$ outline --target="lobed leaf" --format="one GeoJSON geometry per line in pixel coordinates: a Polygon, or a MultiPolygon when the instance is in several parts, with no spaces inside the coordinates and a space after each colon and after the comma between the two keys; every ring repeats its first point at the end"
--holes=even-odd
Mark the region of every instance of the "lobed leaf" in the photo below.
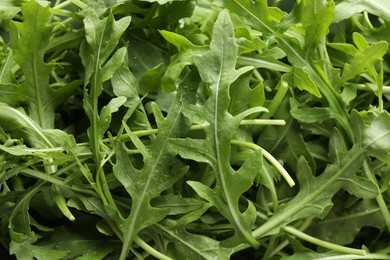
{"type": "MultiPolygon", "coordinates": [[[[254,231],[255,237],[261,237],[267,234],[278,232],[278,228],[304,216],[318,216],[322,218],[328,213],[332,205],[331,199],[338,190],[342,188],[355,195],[362,198],[375,198],[379,193],[379,188],[372,180],[356,175],[363,163],[363,159],[367,153],[373,153],[374,156],[380,154],[388,154],[388,146],[386,146],[390,137],[390,131],[382,131],[382,135],[373,137],[371,134],[374,130],[388,120],[390,117],[387,113],[383,113],[372,121],[370,125],[364,126],[363,122],[357,118],[353,119],[356,125],[356,135],[360,135],[359,141],[351,149],[339,156],[340,160],[328,166],[324,172],[318,177],[313,177],[306,174],[310,169],[307,163],[304,159],[300,159],[298,166],[298,177],[300,185],[300,192],[276,214],[271,219],[254,231]],[[380,143],[385,145],[377,145],[380,143]]],[[[358,117],[355,113],[354,117],[358,117]]]]}
{"type": "Polygon", "coordinates": [[[173,244],[175,248],[174,253],[175,258],[205,259],[229,259],[233,251],[232,249],[224,248],[220,246],[219,242],[206,236],[195,234],[190,233],[183,227],[173,220],[165,220],[160,223],[156,225],[157,230],[161,231],[163,236],[169,239],[169,241],[173,244]]]}
{"type": "Polygon", "coordinates": [[[381,219],[382,218],[380,210],[374,201],[365,199],[358,202],[352,207],[347,207],[343,205],[342,200],[338,200],[338,203],[334,206],[336,207],[329,215],[326,219],[314,224],[308,231],[311,235],[327,241],[331,241],[337,244],[344,245],[352,243],[359,231],[364,227],[376,227],[382,230],[385,228],[381,219]],[[331,228],[336,227],[338,228],[331,228]]]}
{"type": "Polygon", "coordinates": [[[242,213],[238,206],[238,202],[243,192],[249,189],[253,182],[256,175],[256,167],[259,163],[259,155],[254,155],[249,161],[253,164],[245,163],[237,173],[230,167],[230,141],[237,131],[240,121],[250,113],[245,111],[234,117],[228,111],[230,104],[229,92],[230,86],[239,76],[252,68],[246,67],[236,70],[236,57],[238,49],[235,39],[232,23],[227,12],[221,12],[214,26],[210,50],[203,54],[193,58],[203,82],[209,86],[211,93],[203,107],[194,107],[196,111],[187,111],[186,114],[193,118],[194,112],[197,113],[198,120],[205,125],[206,140],[191,140],[185,139],[173,141],[174,148],[181,156],[185,158],[208,163],[213,168],[217,181],[215,188],[211,189],[199,183],[191,183],[191,185],[199,195],[215,206],[229,221],[235,229],[235,235],[226,243],[239,243],[245,241],[253,245],[257,244],[250,233],[255,220],[255,209],[250,202],[246,210],[242,213]]]}
{"type": "Polygon", "coordinates": [[[189,123],[182,113],[185,106],[192,103],[197,86],[191,83],[193,76],[190,74],[187,81],[182,86],[170,108],[167,117],[159,129],[154,144],[144,152],[144,167],[138,170],[134,167],[123,146],[120,142],[116,143],[117,162],[114,168],[114,175],[120,181],[132,198],[132,204],[129,216],[119,223],[124,236],[121,258],[125,258],[132,243],[139,231],[157,222],[166,216],[170,211],[163,208],[152,207],[150,203],[152,199],[157,197],[185,174],[188,168],[177,161],[174,154],[168,149],[170,138],[180,137],[189,127],[189,123]]]}
{"type": "Polygon", "coordinates": [[[25,76],[25,81],[22,87],[23,91],[16,91],[20,95],[22,100],[28,104],[30,117],[34,120],[41,126],[45,128],[52,128],[54,124],[54,105],[49,102],[55,95],[49,86],[49,66],[44,61],[45,51],[47,47],[52,29],[52,25],[48,24],[51,15],[49,11],[49,7],[47,3],[39,3],[35,1],[30,1],[21,5],[24,18],[24,22],[13,22],[11,28],[11,36],[10,45],[13,51],[15,61],[19,64],[23,71],[25,76]]]}

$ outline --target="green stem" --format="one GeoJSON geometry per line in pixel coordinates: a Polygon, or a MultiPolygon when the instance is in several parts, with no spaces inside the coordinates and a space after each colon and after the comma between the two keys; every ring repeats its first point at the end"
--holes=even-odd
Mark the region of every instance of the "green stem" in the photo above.
{"type": "Polygon", "coordinates": [[[62,9],[72,4],[72,3],[76,5],[82,9],[84,9],[88,7],[88,5],[79,0],[68,0],[66,1],[65,1],[53,7],[52,9],[62,9]]]}
{"type": "MultiPolygon", "coordinates": [[[[253,119],[251,120],[241,120],[243,121],[239,124],[242,125],[284,125],[287,123],[283,120],[269,119],[253,119]]],[[[191,128],[190,129],[191,131],[191,128]]]]}
{"type": "Polygon", "coordinates": [[[148,244],[143,240],[137,236],[134,239],[135,242],[146,251],[151,255],[156,258],[158,259],[165,260],[174,260],[168,256],[167,256],[156,250],[148,244]]]}
{"type": "MultiPolygon", "coordinates": [[[[279,119],[251,119],[247,120],[242,120],[239,125],[285,125],[286,121],[279,119]]],[[[151,135],[156,134],[158,133],[158,129],[150,129],[146,130],[142,130],[131,132],[134,134],[138,137],[148,136],[151,135]]],[[[191,131],[201,130],[204,129],[204,125],[193,125],[188,129],[191,131]]],[[[129,136],[127,134],[123,134],[122,136],[121,134],[121,141],[129,140],[129,136]]],[[[102,140],[104,141],[102,142],[110,142],[110,138],[106,138],[102,140]]],[[[112,136],[113,140],[115,140],[119,137],[113,137],[112,136]]]]}
{"type": "MultiPolygon", "coordinates": [[[[378,197],[377,195],[376,200],[380,209],[385,222],[388,230],[390,233],[390,213],[385,201],[384,200],[384,199],[381,192],[379,192],[378,197]]],[[[370,180],[375,184],[378,185],[378,182],[376,178],[375,174],[372,170],[367,160],[369,159],[366,159],[363,164],[364,174],[365,172],[366,177],[370,180]]]]}
{"type": "MultiPolygon", "coordinates": [[[[271,252],[270,257],[272,257],[277,254],[280,254],[281,250],[290,244],[289,240],[286,239],[282,242],[271,252]]],[[[307,218],[299,228],[299,231],[303,231],[307,229],[312,223],[313,218],[307,218]]]]}
{"type": "Polygon", "coordinates": [[[322,240],[316,238],[306,234],[306,233],[301,232],[301,231],[290,226],[285,226],[287,227],[282,228],[288,233],[313,244],[339,252],[356,255],[361,255],[363,256],[367,254],[367,250],[356,249],[343,246],[342,246],[322,240]]]}
{"type": "Polygon", "coordinates": [[[367,254],[363,256],[349,254],[343,255],[334,256],[319,258],[316,259],[319,260],[339,260],[346,259],[344,260],[357,259],[366,259],[370,260],[375,259],[390,259],[390,257],[389,255],[377,254],[373,253],[375,254],[367,254]]]}
{"type": "Polygon", "coordinates": [[[289,87],[287,82],[282,79],[281,79],[277,87],[277,92],[267,108],[269,112],[264,114],[263,113],[262,119],[267,119],[271,118],[279,107],[286,94],[289,87]]]}
{"type": "Polygon", "coordinates": [[[384,109],[383,102],[383,80],[384,70],[383,61],[381,60],[379,64],[380,64],[380,72],[378,73],[376,81],[378,90],[377,92],[378,98],[378,102],[379,112],[382,113],[384,109]]]}
{"type": "MultiPolygon", "coordinates": [[[[274,97],[270,103],[267,108],[268,109],[268,113],[264,113],[261,118],[264,120],[271,118],[279,107],[286,94],[289,87],[288,88],[288,83],[282,79],[279,82],[277,89],[277,92],[274,97]]],[[[264,126],[259,126],[254,132],[258,133],[262,130],[264,126]]]]}
{"type": "Polygon", "coordinates": [[[250,149],[255,151],[260,150],[264,157],[277,169],[287,182],[289,185],[291,187],[295,185],[295,182],[289,174],[279,162],[269,153],[266,150],[259,146],[253,143],[237,140],[232,140],[231,143],[243,147],[250,149]]]}
{"type": "Polygon", "coordinates": [[[374,29],[374,27],[371,22],[369,18],[368,12],[366,11],[363,12],[365,20],[369,28],[370,29],[374,29]]]}

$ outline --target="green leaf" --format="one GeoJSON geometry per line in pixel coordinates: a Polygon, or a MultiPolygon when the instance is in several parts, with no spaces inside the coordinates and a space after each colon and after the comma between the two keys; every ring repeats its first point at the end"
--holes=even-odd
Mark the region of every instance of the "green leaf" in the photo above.
{"type": "Polygon", "coordinates": [[[32,199],[42,188],[44,184],[43,182],[40,182],[35,185],[24,191],[13,191],[11,194],[15,196],[14,205],[8,219],[8,231],[10,235],[12,241],[15,243],[16,247],[22,246],[23,243],[29,244],[37,241],[37,237],[35,233],[31,227],[31,218],[28,210],[32,199]]]}
{"type": "Polygon", "coordinates": [[[157,197],[165,190],[171,187],[177,180],[183,176],[188,169],[176,160],[174,155],[168,148],[170,138],[178,137],[186,132],[189,126],[189,122],[182,114],[183,108],[193,102],[196,87],[191,82],[194,75],[190,74],[178,93],[169,110],[167,117],[159,129],[155,141],[151,147],[143,154],[144,158],[143,168],[139,170],[134,167],[123,146],[119,141],[116,145],[117,162],[114,168],[114,175],[123,185],[132,198],[132,204],[129,216],[119,223],[124,236],[121,258],[125,258],[132,243],[139,231],[157,222],[166,216],[170,211],[163,208],[152,207],[150,203],[152,199],[157,197]]]}
{"type": "Polygon", "coordinates": [[[154,67],[164,62],[164,54],[159,45],[155,43],[154,38],[148,35],[138,34],[134,35],[130,34],[129,46],[128,49],[129,63],[129,67],[134,75],[138,80],[148,71],[154,67]]]}
{"type": "Polygon", "coordinates": [[[122,97],[118,97],[111,99],[111,100],[108,104],[101,109],[100,116],[100,135],[103,136],[104,134],[108,129],[110,125],[112,116],[113,113],[118,111],[119,107],[121,107],[126,101],[126,97],[120,96],[122,97]]]}
{"type": "Polygon", "coordinates": [[[0,3],[0,23],[1,21],[1,20],[5,20],[13,18],[21,9],[20,5],[24,1],[20,0],[5,0],[0,3]]]}
{"type": "MultiPolygon", "coordinates": [[[[21,12],[24,18],[23,22],[12,22],[10,34],[10,47],[12,48],[13,58],[8,60],[3,69],[5,70],[15,62],[20,66],[24,74],[25,81],[20,85],[9,84],[12,82],[5,82],[1,91],[5,97],[1,100],[13,105],[20,103],[27,104],[29,116],[43,128],[54,128],[54,110],[72,94],[79,83],[77,80],[67,84],[55,91],[49,86],[49,76],[52,65],[45,63],[46,50],[50,41],[52,32],[53,24],[49,24],[51,15],[47,1],[33,1],[22,3],[21,12]]],[[[2,76],[3,80],[7,78],[2,76]]]]}
{"type": "Polygon", "coordinates": [[[158,93],[160,89],[161,85],[161,80],[163,72],[163,64],[158,64],[158,65],[152,68],[148,71],[143,74],[139,81],[140,92],[144,95],[148,94],[149,93],[158,93]]]}
{"type": "Polygon", "coordinates": [[[347,0],[343,1],[336,5],[334,21],[336,23],[349,18],[355,14],[365,11],[383,18],[389,21],[390,19],[390,0],[374,0],[370,1],[356,0],[347,0]]]}
{"type": "Polygon", "coordinates": [[[301,90],[305,90],[319,98],[321,98],[321,94],[317,86],[313,80],[310,77],[308,73],[305,69],[306,68],[294,68],[293,73],[294,71],[294,84],[301,90]]]}
{"type": "Polygon", "coordinates": [[[24,260],[31,259],[35,259],[50,260],[48,259],[58,260],[68,256],[70,252],[67,250],[58,250],[52,247],[55,247],[53,246],[37,246],[32,244],[31,241],[26,241],[22,243],[19,243],[11,242],[10,249],[10,253],[16,256],[18,260],[19,259],[24,260]]]}
{"type": "Polygon", "coordinates": [[[172,32],[161,30],[160,33],[167,41],[176,46],[179,51],[177,55],[172,56],[171,61],[164,74],[161,80],[162,89],[166,91],[172,91],[176,89],[176,83],[180,75],[183,71],[185,67],[192,64],[194,56],[200,55],[207,51],[207,46],[197,46],[193,44],[187,39],[185,37],[172,32]]]}
{"type": "Polygon", "coordinates": [[[347,152],[339,156],[341,160],[329,165],[323,173],[317,177],[313,177],[302,173],[310,171],[306,161],[301,158],[298,168],[298,178],[301,187],[299,193],[276,214],[271,219],[254,231],[255,236],[261,237],[267,234],[277,232],[279,227],[285,225],[298,218],[310,215],[324,217],[332,206],[331,199],[340,188],[344,188],[349,192],[359,197],[368,198],[373,198],[379,194],[379,189],[376,184],[371,181],[356,174],[363,164],[363,158],[367,152],[379,157],[384,156],[383,160],[388,158],[388,144],[390,136],[390,131],[381,131],[381,135],[372,135],[379,127],[383,126],[390,118],[389,113],[383,113],[372,121],[369,125],[365,126],[359,116],[355,112],[353,121],[355,126],[357,139],[357,143],[347,152]]]}
{"type": "MultiPolygon", "coordinates": [[[[103,133],[108,127],[111,113],[106,113],[111,110],[112,112],[118,109],[119,103],[114,106],[110,105],[105,110],[103,115],[99,115],[98,106],[98,99],[103,90],[103,83],[114,76],[115,71],[122,67],[126,53],[124,48],[118,50],[113,54],[121,36],[130,23],[131,17],[125,17],[117,21],[114,18],[111,12],[107,17],[100,19],[95,11],[87,9],[84,20],[83,19],[86,35],[86,39],[82,44],[80,50],[80,55],[85,68],[84,89],[84,97],[83,106],[91,124],[88,130],[89,140],[93,156],[96,163],[100,165],[101,156],[100,149],[100,144],[103,133]]],[[[122,104],[125,102],[121,99],[122,104]]]]}
{"type": "Polygon", "coordinates": [[[339,198],[336,196],[338,199],[335,205],[336,208],[332,211],[326,219],[315,223],[308,231],[308,233],[320,239],[342,245],[346,245],[352,243],[359,231],[364,227],[375,227],[381,230],[385,228],[380,210],[374,201],[365,199],[358,202],[352,207],[346,207],[342,197],[339,198]],[[336,227],[338,228],[331,228],[336,227]]]}
{"type": "Polygon", "coordinates": [[[49,139],[45,135],[41,127],[33,120],[20,109],[16,109],[3,103],[0,103],[0,126],[3,130],[8,131],[13,131],[16,135],[24,138],[32,147],[36,147],[40,148],[47,147],[52,148],[53,146],[49,139]]]}
{"type": "MultiPolygon", "coordinates": [[[[259,155],[253,155],[250,160],[243,165],[239,171],[233,171],[230,165],[230,141],[236,132],[241,120],[246,116],[245,112],[233,117],[228,111],[230,104],[229,92],[230,86],[239,76],[252,68],[246,67],[236,70],[236,58],[238,47],[235,41],[232,23],[227,12],[221,12],[214,26],[210,50],[202,55],[195,58],[195,62],[203,82],[209,86],[211,93],[204,107],[197,107],[199,120],[205,126],[206,140],[174,140],[174,145],[180,155],[185,158],[209,163],[213,169],[217,180],[216,187],[212,190],[208,188],[195,188],[199,195],[207,200],[217,208],[229,221],[235,229],[235,235],[228,243],[239,243],[245,241],[254,245],[258,244],[252,237],[251,231],[255,218],[255,209],[250,202],[245,211],[241,212],[238,202],[242,194],[250,188],[256,175],[257,166],[260,162],[259,155]],[[235,187],[233,191],[230,187],[235,187]]],[[[194,112],[187,111],[188,115],[194,112]]]]}
{"type": "Polygon", "coordinates": [[[308,108],[293,108],[291,111],[292,116],[299,121],[305,123],[315,123],[319,122],[321,123],[327,120],[332,119],[338,119],[339,115],[337,114],[329,108],[327,107],[312,107],[308,108]]]}
{"type": "MultiPolygon", "coordinates": [[[[369,155],[377,158],[389,164],[390,160],[390,152],[389,154],[390,140],[389,135],[390,133],[387,127],[390,122],[390,116],[387,112],[383,112],[377,117],[373,120],[370,120],[367,127],[364,127],[362,132],[363,136],[363,144],[367,149],[369,155]]],[[[354,116],[358,116],[355,113],[354,116]]]]}
{"type": "MultiPolygon", "coordinates": [[[[312,54],[319,45],[324,43],[325,37],[328,33],[329,27],[332,21],[334,14],[335,5],[333,1],[329,1],[324,5],[321,8],[317,13],[316,10],[310,10],[305,18],[309,22],[303,26],[306,26],[305,35],[305,45],[304,47],[306,51],[306,58],[309,59],[312,54]]],[[[316,1],[306,1],[305,7],[310,6],[310,3],[314,3],[316,1]]],[[[311,8],[316,9],[312,5],[311,8]]]]}
{"type": "Polygon", "coordinates": [[[34,120],[41,126],[45,128],[52,128],[54,124],[54,105],[49,101],[53,98],[54,94],[49,85],[49,66],[44,62],[45,50],[48,44],[50,35],[52,30],[52,26],[48,24],[51,15],[49,11],[48,2],[43,5],[35,1],[30,1],[27,3],[22,4],[22,13],[24,18],[24,22],[13,22],[11,28],[11,36],[10,45],[13,50],[15,60],[21,67],[25,75],[25,81],[23,85],[24,95],[24,100],[28,105],[30,117],[34,120]]]}
{"type": "Polygon", "coordinates": [[[334,195],[340,188],[341,183],[337,181],[340,176],[344,174],[347,175],[354,174],[362,165],[363,152],[356,153],[358,149],[355,147],[344,156],[343,164],[339,165],[334,164],[327,167],[324,173],[323,173],[318,177],[314,177],[307,174],[311,170],[305,159],[302,156],[298,162],[298,179],[300,187],[299,193],[290,201],[285,205],[281,206],[279,211],[276,212],[274,216],[254,231],[254,235],[259,238],[272,234],[278,233],[281,227],[301,218],[312,216],[323,218],[328,214],[333,205],[331,200],[334,195]]]}
{"type": "Polygon", "coordinates": [[[94,12],[99,16],[100,16],[107,12],[107,10],[108,10],[115,5],[117,1],[115,0],[83,0],[82,3],[83,3],[88,6],[88,7],[85,12],[89,12],[90,11],[94,12]]]}
{"type": "Polygon", "coordinates": [[[169,209],[169,215],[171,215],[184,214],[200,208],[204,205],[204,201],[199,199],[193,198],[187,198],[177,195],[171,194],[167,194],[169,195],[160,196],[152,201],[152,205],[155,207],[165,208],[169,209]]]}
{"type": "MultiPolygon", "coordinates": [[[[233,115],[237,115],[251,108],[263,106],[265,102],[264,92],[264,88],[262,84],[260,84],[252,88],[250,85],[251,74],[247,73],[239,78],[231,85],[230,90],[230,94],[231,100],[229,108],[229,112],[233,115]]],[[[252,118],[256,117],[256,113],[251,115],[252,118]]]]}
{"type": "MultiPolygon", "coordinates": [[[[3,62],[0,63],[3,66],[0,66],[0,84],[3,85],[0,89],[3,93],[3,88],[11,87],[15,87],[17,86],[13,86],[15,82],[15,78],[14,74],[12,70],[16,63],[14,59],[13,58],[13,53],[7,48],[9,52],[6,58],[3,62]]],[[[2,98],[8,98],[9,95],[14,95],[13,91],[5,89],[4,93],[2,94],[2,98]]],[[[3,44],[0,37],[0,46],[3,45],[3,44]]],[[[13,98],[19,99],[21,98],[17,96],[13,98]]]]}
{"type": "MultiPolygon", "coordinates": [[[[108,78],[103,76],[107,66],[103,71],[103,66],[108,60],[110,56],[117,46],[119,39],[130,23],[131,19],[129,16],[116,21],[111,13],[107,17],[100,20],[96,13],[90,9],[86,14],[83,22],[84,22],[86,34],[86,41],[82,46],[80,52],[86,72],[85,83],[86,85],[91,79],[91,83],[95,89],[98,95],[101,91],[101,84],[108,78]]],[[[123,51],[118,50],[120,57],[124,55],[123,51]]],[[[112,64],[115,65],[115,56],[110,58],[113,59],[112,64]]]]}
{"type": "Polygon", "coordinates": [[[33,259],[33,258],[45,260],[54,259],[63,259],[67,258],[78,259],[102,259],[119,247],[119,243],[112,241],[107,241],[107,238],[96,232],[92,223],[84,223],[84,227],[71,227],[71,228],[62,226],[58,227],[53,233],[38,244],[33,244],[27,241],[22,244],[11,244],[11,253],[15,254],[18,259],[33,259]],[[83,232],[81,231],[88,227],[89,232],[83,232]]]}
{"type": "Polygon", "coordinates": [[[230,10],[236,14],[240,15],[244,15],[248,20],[249,24],[254,28],[258,28],[258,30],[267,33],[271,33],[276,25],[276,22],[279,22],[281,17],[282,13],[279,9],[271,9],[269,8],[266,0],[259,0],[255,1],[247,0],[231,0],[233,1],[226,0],[222,0],[223,4],[230,10]]]}
{"type": "Polygon", "coordinates": [[[116,96],[123,96],[127,98],[128,98],[128,102],[136,101],[140,101],[139,100],[137,85],[136,80],[134,76],[127,66],[124,66],[117,70],[116,70],[111,80],[113,87],[113,91],[116,96]]]}
{"type": "Polygon", "coordinates": [[[382,59],[383,55],[387,53],[388,46],[387,42],[381,41],[376,43],[375,43],[365,49],[361,52],[354,56],[350,63],[345,65],[343,73],[338,85],[340,85],[365,71],[376,62],[382,59]]]}
{"type": "Polygon", "coordinates": [[[173,220],[165,220],[160,223],[156,225],[156,229],[162,233],[163,237],[167,238],[174,246],[175,249],[174,252],[175,259],[183,258],[194,259],[229,259],[234,250],[226,248],[221,247],[219,242],[206,236],[202,235],[189,233],[183,226],[177,224],[177,222],[173,220]]]}

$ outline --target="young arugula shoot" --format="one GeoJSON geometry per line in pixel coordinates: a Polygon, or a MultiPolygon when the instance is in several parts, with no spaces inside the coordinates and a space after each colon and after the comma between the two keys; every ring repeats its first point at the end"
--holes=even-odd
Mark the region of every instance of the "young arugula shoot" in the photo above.
{"type": "Polygon", "coordinates": [[[100,19],[94,10],[87,10],[84,22],[86,33],[86,39],[81,45],[80,54],[85,68],[84,89],[84,99],[83,106],[91,124],[88,130],[89,143],[96,166],[96,177],[97,187],[102,198],[105,203],[115,207],[115,204],[107,187],[107,183],[103,168],[106,155],[102,148],[102,140],[105,133],[108,129],[111,121],[111,114],[117,111],[119,107],[125,103],[126,98],[121,96],[114,98],[105,106],[99,112],[99,97],[103,91],[103,83],[112,78],[113,74],[125,63],[126,53],[126,48],[122,47],[113,53],[116,48],[121,36],[130,23],[131,17],[126,17],[116,22],[111,12],[105,19],[100,19]]]}

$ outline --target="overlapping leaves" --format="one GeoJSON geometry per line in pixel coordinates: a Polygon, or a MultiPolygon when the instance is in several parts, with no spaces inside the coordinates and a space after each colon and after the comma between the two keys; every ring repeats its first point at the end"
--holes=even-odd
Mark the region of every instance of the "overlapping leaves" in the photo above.
{"type": "Polygon", "coordinates": [[[241,75],[251,69],[251,67],[245,67],[235,70],[236,62],[237,46],[235,41],[232,23],[229,16],[226,12],[221,12],[215,24],[209,51],[195,58],[195,63],[202,79],[210,88],[211,93],[204,106],[193,106],[184,113],[192,118],[196,118],[195,123],[205,125],[204,129],[207,139],[199,140],[190,139],[174,140],[173,144],[178,153],[184,158],[207,163],[211,165],[217,180],[215,188],[211,189],[203,184],[195,182],[190,182],[191,187],[202,197],[218,208],[222,215],[226,217],[235,229],[235,243],[246,241],[254,245],[258,244],[251,235],[251,230],[255,220],[255,208],[250,202],[247,209],[243,212],[239,209],[238,202],[242,194],[250,188],[253,182],[260,164],[259,154],[255,154],[243,164],[237,172],[232,169],[230,163],[230,142],[236,133],[241,120],[251,113],[266,110],[260,107],[247,110],[233,117],[228,111],[230,105],[229,90],[231,84],[241,75]]]}
{"type": "Polygon", "coordinates": [[[166,0],[116,1],[73,0],[69,1],[11,1],[0,2],[0,218],[1,246],[20,259],[114,258],[203,259],[229,259],[233,254],[268,259],[310,259],[318,257],[365,258],[388,258],[389,203],[390,119],[388,112],[388,45],[386,40],[389,22],[389,1],[323,0],[279,1],[253,0],[184,1],[166,0]],[[297,181],[298,185],[292,188],[280,180],[281,173],[297,181]]]}

